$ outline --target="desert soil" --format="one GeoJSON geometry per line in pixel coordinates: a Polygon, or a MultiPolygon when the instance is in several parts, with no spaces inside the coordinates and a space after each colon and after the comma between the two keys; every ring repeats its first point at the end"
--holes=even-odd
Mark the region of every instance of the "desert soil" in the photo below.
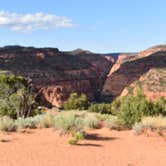
{"type": "Polygon", "coordinates": [[[157,136],[147,136],[145,135],[137,136],[131,131],[111,131],[105,128],[103,129],[88,131],[89,135],[86,140],[81,141],[80,145],[72,146],[67,143],[69,136],[60,136],[58,132],[52,129],[30,130],[24,133],[0,133],[0,166],[166,166],[166,141],[164,138],[157,136]]]}

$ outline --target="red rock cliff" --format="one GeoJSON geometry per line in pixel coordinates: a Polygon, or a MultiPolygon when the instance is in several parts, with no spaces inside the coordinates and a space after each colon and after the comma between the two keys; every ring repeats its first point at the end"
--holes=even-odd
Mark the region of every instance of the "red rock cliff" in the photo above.
{"type": "Polygon", "coordinates": [[[153,68],[151,69],[146,73],[139,78],[140,79],[134,82],[122,91],[121,96],[125,96],[129,94],[130,93],[136,94],[137,93],[137,89],[138,87],[142,89],[144,94],[148,99],[152,100],[156,100],[162,96],[163,97],[166,99],[166,67],[164,68],[153,68]]]}
{"type": "Polygon", "coordinates": [[[128,86],[138,79],[152,68],[165,68],[166,66],[166,52],[165,47],[163,48],[162,49],[157,47],[157,49],[154,48],[149,51],[147,50],[143,52],[142,52],[136,56],[135,56],[123,63],[118,66],[117,66],[116,70],[112,71],[114,69],[112,69],[105,82],[102,93],[104,96],[108,96],[115,97],[119,95],[120,95],[124,88],[128,86]]]}
{"type": "Polygon", "coordinates": [[[89,53],[85,55],[84,54],[77,56],[66,53],[61,52],[57,49],[53,48],[38,48],[30,47],[10,46],[0,48],[0,70],[3,70],[11,72],[17,75],[21,75],[28,78],[31,78],[34,86],[39,95],[39,97],[45,104],[49,104],[54,106],[61,107],[63,102],[67,99],[70,93],[74,92],[83,93],[87,94],[88,97],[93,100],[95,96],[96,91],[101,90],[104,80],[111,66],[111,62],[107,60],[103,57],[98,55],[89,53]]]}

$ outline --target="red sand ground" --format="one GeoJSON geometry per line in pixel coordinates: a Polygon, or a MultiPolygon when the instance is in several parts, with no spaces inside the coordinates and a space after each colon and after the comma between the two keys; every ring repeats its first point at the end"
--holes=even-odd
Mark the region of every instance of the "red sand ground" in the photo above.
{"type": "Polygon", "coordinates": [[[0,133],[0,166],[166,166],[166,141],[161,137],[148,137],[144,135],[140,136],[135,136],[132,131],[109,131],[108,129],[104,129],[94,130],[89,132],[90,135],[88,139],[81,142],[81,145],[77,146],[72,146],[67,143],[69,136],[60,136],[57,132],[52,129],[42,129],[40,130],[31,130],[27,133],[0,133]],[[10,142],[2,142],[2,139],[8,140],[10,142]]]}

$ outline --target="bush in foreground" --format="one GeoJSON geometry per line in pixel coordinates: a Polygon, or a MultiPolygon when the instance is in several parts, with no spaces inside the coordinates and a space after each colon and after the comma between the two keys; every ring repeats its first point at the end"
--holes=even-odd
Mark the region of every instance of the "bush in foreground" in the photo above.
{"type": "Polygon", "coordinates": [[[4,130],[8,131],[13,130],[11,128],[14,128],[11,126],[14,126],[15,129],[38,128],[46,128],[53,127],[59,130],[64,131],[64,133],[69,132],[69,133],[75,131],[81,131],[85,129],[86,128],[99,128],[100,126],[100,119],[97,118],[95,114],[84,112],[78,112],[68,111],[66,112],[62,112],[56,115],[50,113],[46,113],[32,117],[24,118],[12,119],[9,117],[5,116],[0,118],[0,130],[4,130]],[[7,129],[5,128],[9,128],[9,129],[7,129]]]}
{"type": "Polygon", "coordinates": [[[153,111],[153,103],[152,103],[149,101],[143,96],[134,96],[130,95],[125,97],[122,99],[122,102],[119,108],[119,110],[117,110],[117,113],[118,117],[126,127],[132,127],[133,124],[140,121],[144,116],[149,116],[154,114],[153,111]]]}
{"type": "Polygon", "coordinates": [[[106,118],[105,124],[106,122],[106,127],[107,127],[112,130],[120,130],[124,129],[124,126],[123,126],[121,121],[115,116],[110,116],[107,120],[106,118]]]}
{"type": "Polygon", "coordinates": [[[17,127],[17,129],[25,129],[26,128],[33,129],[37,128],[38,124],[39,123],[35,120],[37,119],[33,117],[30,117],[26,118],[17,118],[19,119],[15,120],[15,124],[17,127]]]}
{"type": "Polygon", "coordinates": [[[83,120],[80,118],[78,119],[76,115],[74,113],[70,112],[65,112],[67,113],[62,113],[56,116],[55,115],[54,122],[54,127],[57,129],[61,130],[65,132],[69,132],[70,131],[75,130],[75,131],[80,129],[81,128],[83,124],[83,120]]]}
{"type": "Polygon", "coordinates": [[[77,145],[79,141],[84,139],[85,135],[84,137],[84,132],[76,131],[78,132],[76,132],[72,134],[72,138],[67,142],[72,145],[77,145]]]}
{"type": "Polygon", "coordinates": [[[11,75],[0,74],[0,116],[8,116],[12,118],[27,117],[31,116],[32,112],[36,105],[35,100],[35,96],[32,91],[32,87],[29,84],[27,80],[22,77],[13,75],[9,74],[11,75]]]}
{"type": "Polygon", "coordinates": [[[55,115],[54,115],[50,113],[46,113],[42,115],[38,115],[34,117],[37,123],[39,128],[47,128],[54,127],[55,121],[55,115]]]}
{"type": "Polygon", "coordinates": [[[163,133],[161,132],[166,131],[166,117],[160,116],[156,116],[158,117],[145,117],[140,121],[142,122],[137,123],[133,126],[133,130],[137,133],[135,134],[140,134],[144,132],[148,129],[152,131],[157,131],[159,133],[163,133]]]}
{"type": "Polygon", "coordinates": [[[91,114],[87,113],[83,118],[83,123],[84,127],[88,128],[92,128],[95,129],[100,128],[100,120],[94,115],[96,114],[91,114]]]}
{"type": "Polygon", "coordinates": [[[16,130],[16,126],[14,122],[14,120],[7,116],[3,116],[5,117],[1,117],[0,120],[0,130],[3,131],[11,132],[16,130]]]}
{"type": "Polygon", "coordinates": [[[98,118],[97,118],[95,114],[87,113],[78,114],[74,112],[70,112],[70,111],[68,112],[60,113],[59,115],[55,116],[54,121],[54,125],[56,129],[59,129],[65,132],[70,131],[80,131],[85,129],[86,128],[99,128],[100,126],[100,122],[98,118]]]}

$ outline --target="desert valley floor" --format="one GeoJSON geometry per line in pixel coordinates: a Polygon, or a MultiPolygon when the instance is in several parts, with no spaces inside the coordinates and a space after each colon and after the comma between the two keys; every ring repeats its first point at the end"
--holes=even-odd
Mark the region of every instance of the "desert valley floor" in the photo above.
{"type": "Polygon", "coordinates": [[[0,133],[0,140],[1,138],[0,147],[0,166],[69,166],[93,166],[91,165],[100,166],[158,166],[165,166],[166,160],[166,141],[163,137],[155,136],[151,136],[143,135],[137,136],[131,131],[111,131],[107,129],[103,128],[104,129],[93,130],[88,132],[89,135],[86,140],[81,141],[79,145],[72,146],[67,143],[69,136],[66,135],[60,136],[58,132],[51,129],[42,129],[28,130],[22,134],[21,132],[15,133],[0,133]]]}

